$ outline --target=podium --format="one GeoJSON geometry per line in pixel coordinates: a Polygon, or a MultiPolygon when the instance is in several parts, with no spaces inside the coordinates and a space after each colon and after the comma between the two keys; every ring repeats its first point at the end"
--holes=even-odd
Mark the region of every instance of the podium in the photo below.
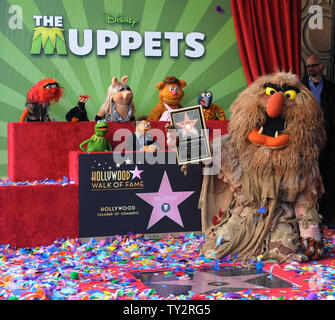
{"type": "Polygon", "coordinates": [[[201,188],[201,164],[190,164],[186,177],[181,170],[181,166],[176,163],[176,153],[163,151],[155,153],[135,152],[115,153],[93,153],[79,154],[79,237],[99,237],[110,236],[118,234],[125,235],[129,233],[146,235],[150,237],[159,237],[173,233],[201,233],[201,213],[197,206],[201,188]]]}

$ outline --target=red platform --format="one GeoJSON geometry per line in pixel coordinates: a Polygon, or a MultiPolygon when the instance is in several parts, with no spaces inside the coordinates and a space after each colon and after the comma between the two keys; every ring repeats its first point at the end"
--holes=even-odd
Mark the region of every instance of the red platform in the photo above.
{"type": "Polygon", "coordinates": [[[79,208],[78,197],[79,191],[78,184],[64,185],[66,186],[58,185],[14,186],[4,187],[0,187],[0,244],[4,245],[8,244],[19,247],[29,247],[34,246],[49,245],[59,238],[77,238],[79,233],[79,224],[78,220],[79,214],[79,208]]]}
{"type": "MultiPolygon", "coordinates": [[[[16,122],[8,123],[8,177],[13,181],[29,181],[62,178],[69,175],[68,153],[71,151],[81,151],[79,145],[84,141],[90,138],[94,133],[95,121],[75,123],[69,122],[50,122],[28,123],[20,123],[16,122]]],[[[136,129],[133,122],[124,123],[110,122],[108,132],[106,136],[112,143],[114,149],[128,136],[136,129]],[[116,132],[119,129],[123,130],[116,132]]],[[[152,125],[156,128],[164,128],[164,123],[158,122],[152,125]]]]}
{"type": "MultiPolygon", "coordinates": [[[[13,181],[29,181],[49,179],[57,179],[69,176],[69,164],[68,157],[70,151],[81,151],[79,145],[94,134],[95,121],[74,123],[70,122],[49,122],[27,123],[12,122],[8,124],[8,177],[13,181]]],[[[122,152],[120,143],[125,140],[126,136],[132,133],[135,129],[135,122],[120,123],[116,122],[108,122],[109,129],[106,137],[111,141],[113,147],[122,152]]],[[[227,133],[228,121],[210,121],[206,122],[211,137],[214,129],[220,129],[222,134],[227,133]]],[[[161,146],[165,146],[165,128],[166,122],[156,121],[151,122],[153,130],[160,129],[160,134],[157,139],[161,146]]]]}
{"type": "MultiPolygon", "coordinates": [[[[0,245],[8,244],[19,247],[27,247],[48,245],[60,238],[77,238],[79,234],[79,205],[78,201],[79,189],[79,184],[71,184],[66,186],[56,185],[9,186],[0,187],[0,245]]],[[[75,123],[68,122],[22,123],[14,122],[8,124],[8,176],[13,181],[31,181],[49,179],[61,179],[65,176],[78,181],[78,156],[81,152],[79,148],[80,143],[93,135],[95,121],[75,123]]],[[[120,147],[126,136],[135,130],[135,123],[114,123],[108,123],[109,127],[107,137],[112,143],[113,147],[121,151],[120,147]],[[116,132],[118,129],[122,129],[120,140],[120,131],[116,132]]],[[[209,121],[205,123],[209,129],[210,139],[213,133],[213,129],[219,129],[222,135],[227,132],[228,121],[209,121]]],[[[160,129],[165,132],[164,127],[167,122],[152,122],[152,129],[160,129]]],[[[165,141],[160,140],[166,137],[161,135],[158,139],[161,145],[165,146],[165,141]]]]}

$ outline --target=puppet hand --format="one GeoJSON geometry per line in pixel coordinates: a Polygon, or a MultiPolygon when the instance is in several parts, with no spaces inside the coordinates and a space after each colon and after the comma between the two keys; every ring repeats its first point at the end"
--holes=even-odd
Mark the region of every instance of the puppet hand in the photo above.
{"type": "Polygon", "coordinates": [[[312,238],[302,238],[301,240],[301,244],[303,248],[305,256],[306,255],[307,256],[312,260],[319,260],[319,259],[323,258],[324,254],[323,246],[322,242],[316,240],[312,238]]]}
{"type": "Polygon", "coordinates": [[[144,146],[144,151],[147,152],[156,152],[157,150],[157,146],[153,144],[152,145],[146,146],[144,146]]]}
{"type": "Polygon", "coordinates": [[[168,130],[167,131],[167,146],[173,150],[175,150],[178,145],[178,140],[177,133],[175,129],[170,129],[168,130]]]}

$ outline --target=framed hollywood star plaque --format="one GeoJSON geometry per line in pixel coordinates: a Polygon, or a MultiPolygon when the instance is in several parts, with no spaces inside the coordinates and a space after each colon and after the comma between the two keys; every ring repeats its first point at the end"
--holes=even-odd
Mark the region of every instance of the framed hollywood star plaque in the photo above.
{"type": "Polygon", "coordinates": [[[211,159],[211,153],[210,151],[208,135],[201,105],[189,107],[176,110],[170,111],[170,120],[172,125],[176,131],[177,137],[179,138],[179,142],[176,147],[177,159],[179,165],[202,161],[211,159]]]}

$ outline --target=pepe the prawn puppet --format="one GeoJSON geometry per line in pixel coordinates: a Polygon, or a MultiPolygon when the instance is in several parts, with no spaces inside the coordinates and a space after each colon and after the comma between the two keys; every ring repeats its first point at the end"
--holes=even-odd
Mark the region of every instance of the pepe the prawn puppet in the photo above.
{"type": "Polygon", "coordinates": [[[26,99],[25,108],[20,118],[20,122],[41,122],[50,121],[49,111],[51,103],[58,102],[63,96],[63,91],[56,80],[57,79],[45,78],[36,83],[32,88],[28,91],[26,99]]]}
{"type": "Polygon", "coordinates": [[[205,241],[200,250],[201,254],[208,258],[220,258],[231,255],[246,263],[251,260],[256,261],[259,256],[266,260],[273,259],[281,263],[299,262],[320,259],[324,256],[322,234],[320,229],[321,217],[318,212],[317,200],[324,192],[323,185],[318,165],[319,154],[325,143],[325,134],[323,113],[312,93],[304,86],[295,74],[283,72],[277,72],[259,78],[248,86],[237,98],[230,107],[231,115],[227,134],[213,140],[212,148],[213,160],[211,164],[206,164],[207,168],[217,168],[216,174],[204,175],[199,203],[202,214],[202,227],[205,234],[205,241]]]}
{"type": "Polygon", "coordinates": [[[67,121],[75,122],[82,121],[89,121],[86,110],[85,105],[88,100],[89,96],[87,95],[80,95],[80,98],[76,106],[68,111],[68,112],[65,117],[67,121]]]}
{"type": "Polygon", "coordinates": [[[206,121],[211,120],[218,120],[222,121],[226,118],[224,110],[218,105],[213,103],[212,102],[213,96],[211,92],[209,91],[203,91],[199,94],[198,99],[198,104],[202,106],[202,110],[206,121]]]}
{"type": "Polygon", "coordinates": [[[102,120],[99,120],[95,126],[95,133],[91,138],[84,141],[80,144],[80,148],[82,151],[89,152],[91,152],[112,151],[112,146],[109,140],[105,137],[108,130],[108,126],[106,121],[102,120]],[[87,148],[85,150],[84,145],[87,144],[87,148]]]}

